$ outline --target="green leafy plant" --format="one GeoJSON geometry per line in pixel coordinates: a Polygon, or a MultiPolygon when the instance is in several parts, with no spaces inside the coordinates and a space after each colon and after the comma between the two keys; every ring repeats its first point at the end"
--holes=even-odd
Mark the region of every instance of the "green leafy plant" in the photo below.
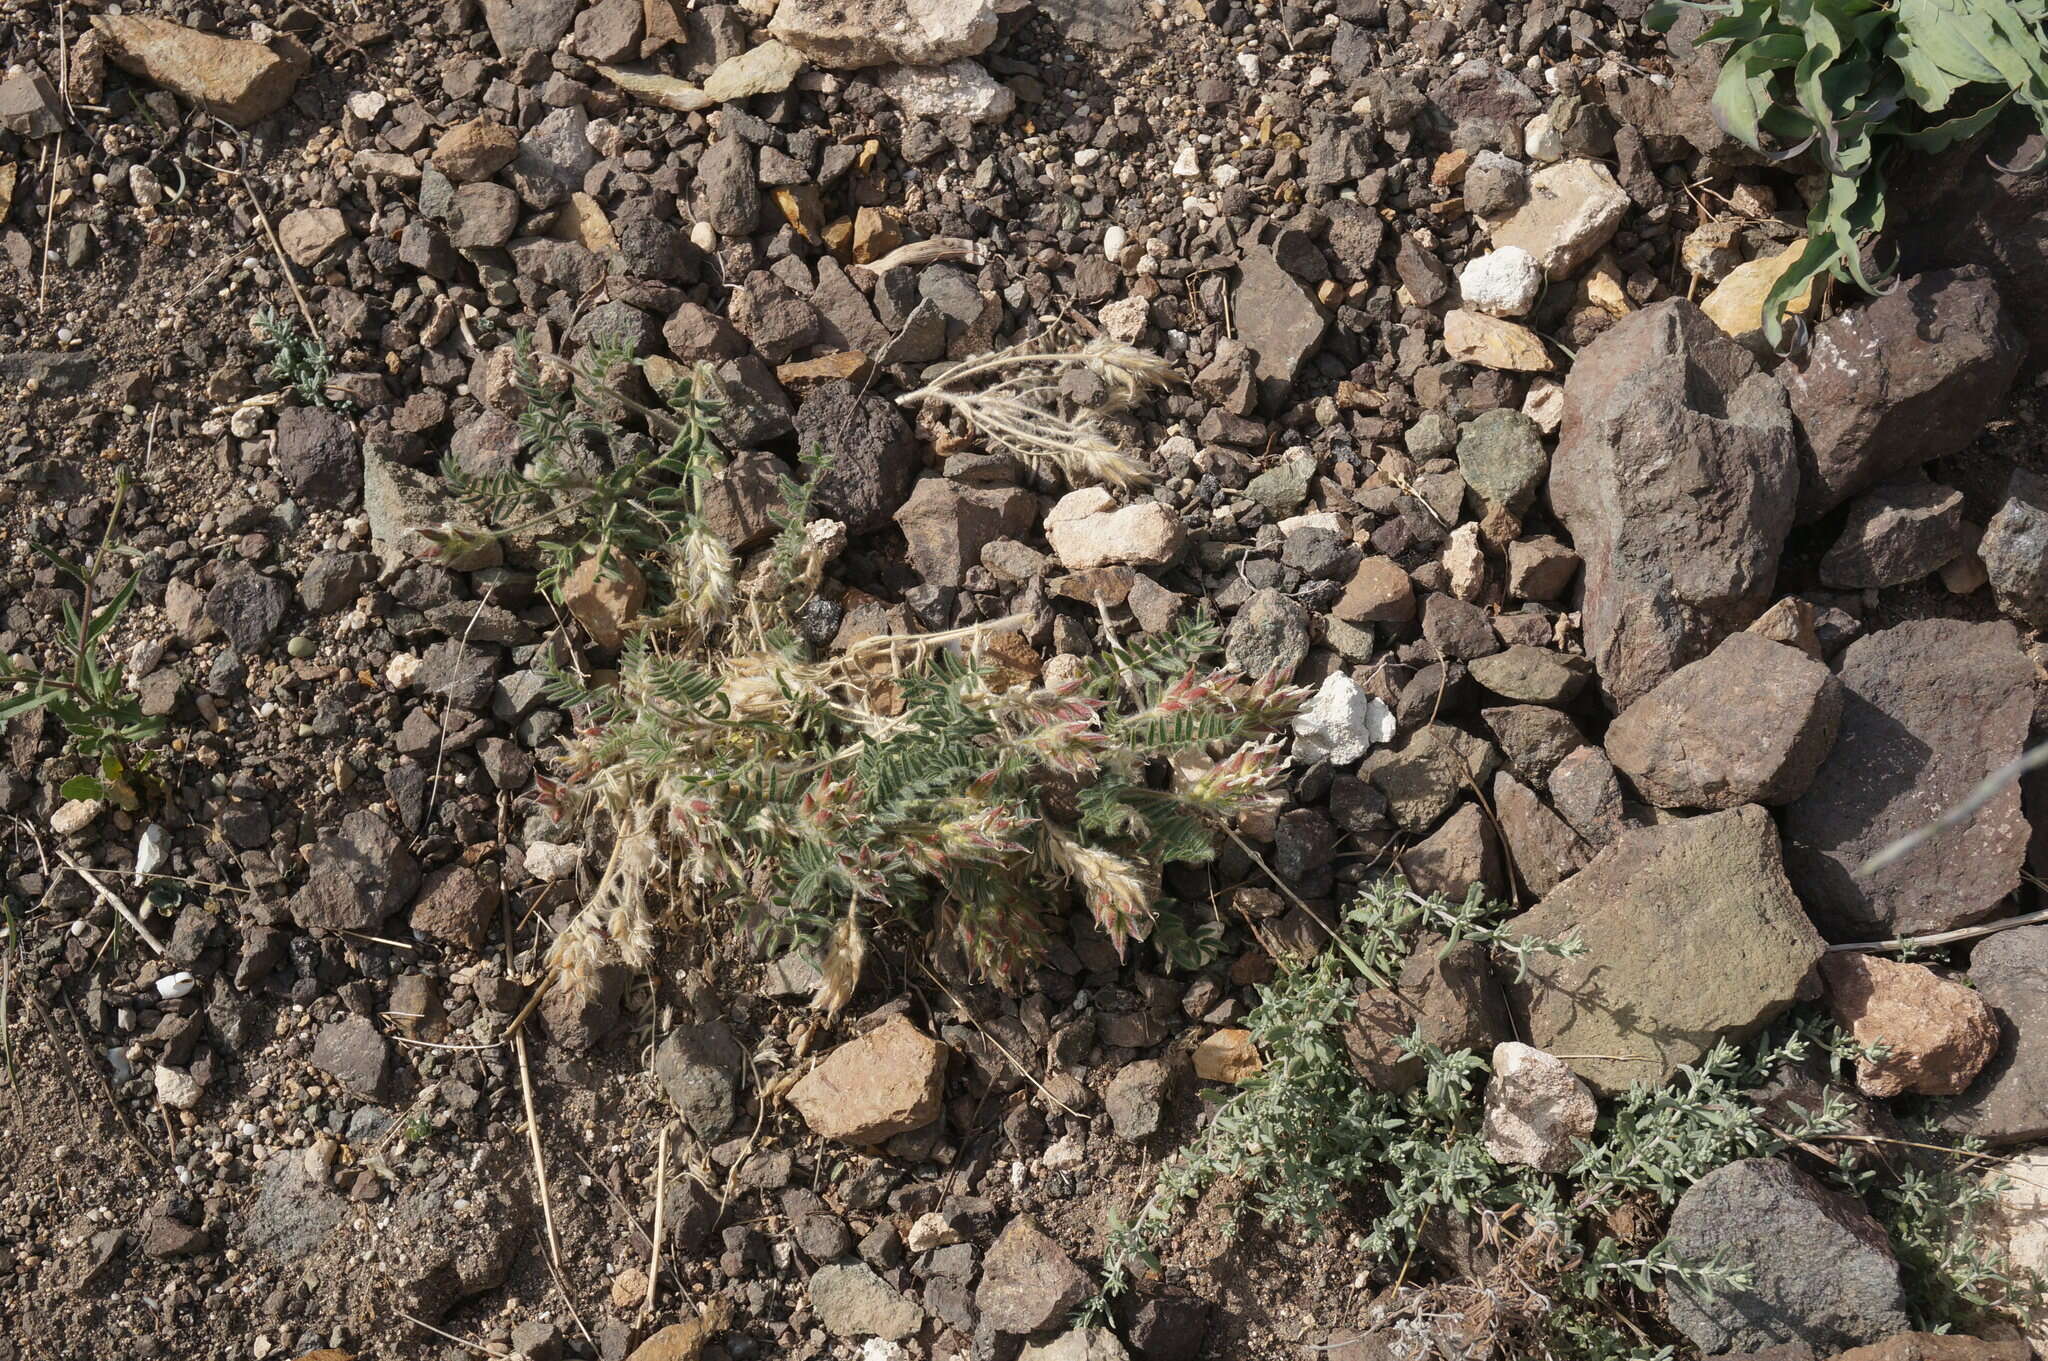
{"type": "MultiPolygon", "coordinates": [[[[1776,342],[1787,306],[1823,276],[1853,282],[1868,293],[1878,291],[1860,256],[1863,240],[1886,225],[1884,171],[1897,151],[1937,152],[1976,135],[2009,109],[2024,109],[2048,132],[2048,52],[2042,33],[2048,0],[1717,0],[1696,7],[1718,16],[1697,39],[1726,47],[1712,108],[1727,133],[1777,161],[1809,154],[1825,171],[1825,192],[1810,206],[1806,247],[1766,296],[1765,332],[1776,342]]],[[[1689,0],[1656,0],[1645,18],[1649,27],[1666,30],[1689,0]]]]}
{"type": "MultiPolygon", "coordinates": [[[[1163,1163],[1151,1194],[1130,1216],[1112,1218],[1093,1317],[1161,1261],[1160,1250],[1191,1205],[1221,1187],[1235,1195],[1230,1213],[1314,1237],[1328,1231],[1348,1209],[1364,1224],[1357,1241],[1383,1262],[1405,1264],[1375,1326],[1416,1335],[1438,1326],[1481,1327],[1494,1355],[1572,1358],[1671,1357],[1673,1349],[1654,1340],[1659,1292],[1732,1288],[1743,1283],[1740,1263],[1680,1260],[1661,1239],[1662,1219],[1684,1191],[1715,1168],[1841,1133],[1852,1111],[1845,1097],[1831,1091],[1816,1109],[1773,1116],[1749,1094],[1786,1067],[1822,1057],[1842,1065],[1863,1052],[1826,1019],[1800,1012],[1748,1047],[1722,1041],[1664,1085],[1639,1084],[1608,1104],[1572,1165],[1557,1175],[1495,1163],[1481,1138],[1487,1058],[1471,1052],[1445,1052],[1412,1035],[1405,1048],[1422,1061],[1425,1079],[1406,1093],[1370,1089],[1354,1070],[1342,1039],[1362,986],[1386,987],[1424,939],[1475,940],[1518,968],[1529,950],[1573,953],[1575,941],[1533,942],[1502,929],[1497,911],[1475,892],[1462,902],[1420,896],[1390,877],[1370,883],[1344,915],[1335,946],[1280,972],[1245,1022],[1264,1067],[1229,1092],[1199,1136],[1163,1163]],[[1449,1224],[1477,1225],[1498,1263],[1483,1279],[1407,1283],[1430,1229],[1449,1224]]],[[[2038,1284],[1986,1246],[1975,1226],[1992,1192],[1932,1143],[1923,1146],[1936,1168],[1895,1174],[1878,1161],[1841,1160],[1837,1183],[1864,1195],[1890,1232],[1923,1325],[1951,1326],[2034,1297],[2038,1284]]],[[[1467,1332],[1456,1355],[1487,1355],[1467,1332]]]]}
{"type": "Polygon", "coordinates": [[[274,352],[270,368],[271,374],[288,387],[307,405],[325,408],[336,405],[326,392],[332,376],[332,358],[319,337],[302,332],[295,322],[267,305],[256,315],[254,323],[274,352]]]}
{"type": "Polygon", "coordinates": [[[12,697],[0,699],[0,721],[45,709],[63,725],[73,753],[92,762],[92,772],[67,779],[59,792],[67,799],[110,798],[132,811],[140,802],[130,778],[142,760],[135,747],[163,730],[163,719],[142,714],[138,699],[127,689],[121,666],[108,649],[107,639],[134,597],[139,579],[138,568],[104,604],[95,600],[96,585],[110,558],[134,553],[113,540],[128,488],[125,475],[118,479],[105,531],[89,565],[80,565],[38,545],[37,551],[80,587],[81,603],[64,602],[62,643],[68,659],[61,669],[42,671],[18,659],[0,659],[0,687],[22,687],[12,697]]]}
{"type": "Polygon", "coordinates": [[[683,581],[702,582],[703,573],[670,570],[674,557],[710,551],[701,517],[703,488],[727,463],[715,440],[721,402],[716,378],[702,365],[668,386],[661,410],[630,401],[617,392],[622,375],[638,360],[609,338],[594,342],[572,362],[535,359],[528,336],[515,337],[513,374],[525,406],[518,419],[523,466],[498,472],[472,474],[450,454],[441,467],[449,489],[490,528],[480,531],[444,525],[432,532],[448,555],[475,549],[488,537],[530,540],[542,555],[541,587],[560,597],[571,573],[590,558],[609,580],[644,578],[651,601],[665,608],[683,581]],[[628,427],[621,416],[639,415],[658,438],[628,427]]]}

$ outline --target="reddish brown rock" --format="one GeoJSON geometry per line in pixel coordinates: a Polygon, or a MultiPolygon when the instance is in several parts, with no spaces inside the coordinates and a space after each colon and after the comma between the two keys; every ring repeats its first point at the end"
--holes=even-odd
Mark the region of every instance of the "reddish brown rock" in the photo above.
{"type": "Polygon", "coordinates": [[[790,1090],[789,1101],[817,1135],[864,1147],[924,1126],[939,1116],[947,1048],[924,1034],[912,1022],[898,1015],[869,1033],[838,1047],[790,1090]]]}
{"type": "Polygon", "coordinates": [[[1858,952],[1834,952],[1823,959],[1822,970],[1832,1014],[1859,1044],[1884,1046],[1885,1058],[1857,1060],[1857,1085],[1867,1094],[1884,1099],[1905,1093],[1948,1097],[1964,1091],[1998,1050],[1999,1030],[1991,1008],[1977,993],[1918,964],[1893,961],[1858,952]]]}
{"type": "Polygon", "coordinates": [[[1437,894],[1460,902],[1475,883],[1483,886],[1490,899],[1498,900],[1506,896],[1506,877],[1497,838],[1490,822],[1477,804],[1467,803],[1449,818],[1441,828],[1399,856],[1400,869],[1417,891],[1426,895],[1437,894]]]}
{"type": "Polygon", "coordinates": [[[1529,891],[1540,898],[1581,868],[1594,854],[1587,842],[1521,782],[1504,771],[1495,776],[1492,791],[1494,810],[1513,868],[1529,891]]]}
{"type": "Polygon", "coordinates": [[[1649,803],[1662,808],[1724,809],[1746,803],[1783,804],[1805,792],[1834,742],[1842,708],[1841,685],[1824,665],[1798,650],[1747,631],[1726,638],[1709,656],[1679,669],[1616,718],[1606,734],[1607,756],[1649,803]]]}

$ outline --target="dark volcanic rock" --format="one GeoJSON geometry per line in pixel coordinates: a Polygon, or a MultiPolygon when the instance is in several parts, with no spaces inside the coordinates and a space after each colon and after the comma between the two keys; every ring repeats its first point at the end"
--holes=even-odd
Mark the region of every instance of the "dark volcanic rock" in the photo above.
{"type": "Polygon", "coordinates": [[[2034,925],[1994,934],[1973,946],[1967,976],[1981,998],[1993,1008],[2000,1034],[1998,1050],[1973,1085],[1942,1112],[1939,1123],[1953,1133],[1981,1138],[1996,1145],[2026,1142],[2048,1137],[2048,925],[2034,925]]]}
{"type": "Polygon", "coordinates": [[[1837,939],[1864,939],[1945,930],[1985,919],[2017,885],[2029,834],[2017,785],[2004,789],[1964,825],[1943,831],[1872,877],[1860,872],[1864,860],[1937,817],[2023,748],[2032,712],[2034,668],[2021,652],[2011,624],[1920,619],[1859,639],[1843,652],[1839,675],[1846,695],[1837,741],[1806,794],[1785,810],[1786,861],[1816,922],[1837,939]]]}
{"type": "Polygon", "coordinates": [[[1817,1356],[1878,1341],[1907,1327],[1900,1273],[1883,1230],[1856,1199],[1828,1189],[1782,1160],[1747,1158],[1712,1171],[1683,1194],[1672,1215],[1668,1245],[1683,1260],[1735,1260],[1750,1270],[1746,1288],[1669,1289],[1664,1296],[1670,1321],[1707,1355],[1752,1351],[1780,1344],[1801,1344],[1817,1356]]]}
{"type": "Polygon", "coordinates": [[[1625,707],[1679,667],[1704,655],[1769,605],[1782,544],[1791,522],[1798,475],[1791,418],[1778,382],[1691,304],[1671,299],[1619,321],[1581,353],[1566,386],[1564,421],[1548,484],[1553,508],[1572,533],[1584,563],[1584,617],[1587,649],[1613,702],[1625,707]]]}
{"type": "Polygon", "coordinates": [[[419,883],[418,865],[396,832],[377,813],[364,809],[344,817],[338,826],[323,834],[313,850],[307,882],[291,900],[292,917],[302,928],[324,930],[373,930],[393,912],[409,903],[419,883]]]}
{"type": "Polygon", "coordinates": [[[813,514],[842,520],[852,534],[869,533],[887,526],[891,516],[909,496],[921,457],[910,428],[893,403],[878,397],[864,396],[850,383],[833,381],[804,396],[795,415],[799,447],[823,452],[827,462],[816,475],[812,504],[813,514]]]}
{"type": "Polygon", "coordinates": [[[1801,482],[1798,511],[1801,521],[1814,519],[1853,494],[1894,478],[1926,461],[1958,452],[1972,442],[2013,381],[2025,348],[1988,275],[1975,269],[1927,274],[1909,280],[1862,308],[1838,314],[1816,327],[1808,350],[1783,369],[1786,392],[1800,432],[1801,482]]]}

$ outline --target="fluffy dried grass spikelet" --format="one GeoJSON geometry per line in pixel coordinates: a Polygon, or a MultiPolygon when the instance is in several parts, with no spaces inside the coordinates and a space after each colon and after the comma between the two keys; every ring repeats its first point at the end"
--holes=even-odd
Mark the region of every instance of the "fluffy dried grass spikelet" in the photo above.
{"type": "Polygon", "coordinates": [[[1150,470],[1115,446],[1105,432],[1098,417],[1125,410],[1174,377],[1171,367],[1157,356],[1119,342],[1099,338],[1075,349],[1047,339],[961,362],[924,388],[897,398],[899,405],[915,406],[930,402],[958,415],[989,444],[1041,470],[1055,470],[1073,483],[1102,483],[1127,492],[1151,482],[1150,470]],[[1072,370],[1082,370],[1099,379],[1105,394],[1090,407],[1074,403],[1061,390],[1061,378],[1072,370]]]}
{"type": "Polygon", "coordinates": [[[821,980],[812,1000],[813,1007],[824,1012],[829,1020],[835,1018],[853,997],[858,987],[867,954],[866,938],[856,910],[850,909],[835,929],[820,968],[821,980]]]}
{"type": "Polygon", "coordinates": [[[589,901],[551,945],[547,960],[562,985],[587,996],[596,991],[598,969],[613,958],[634,968],[644,968],[652,959],[653,930],[646,902],[647,889],[657,866],[660,845],[651,825],[651,814],[619,835],[603,876],[589,901]]]}
{"type": "Polygon", "coordinates": [[[1048,833],[1044,844],[1054,864],[1080,886],[1092,914],[1122,957],[1129,941],[1146,937],[1153,921],[1153,886],[1135,863],[1104,849],[1083,844],[1052,824],[1046,824],[1048,833]]]}

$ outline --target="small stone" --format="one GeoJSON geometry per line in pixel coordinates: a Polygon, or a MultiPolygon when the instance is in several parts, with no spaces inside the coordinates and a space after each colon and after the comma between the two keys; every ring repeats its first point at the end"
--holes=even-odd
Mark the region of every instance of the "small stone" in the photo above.
{"type": "Polygon", "coordinates": [[[1492,227],[1490,238],[1496,249],[1512,246],[1526,250],[1541,265],[1550,281],[1568,278],[1606,246],[1629,211],[1630,201],[1604,163],[1580,157],[1543,167],[1528,178],[1527,200],[1492,227]]]}
{"type": "Polygon", "coordinates": [[[1272,249],[1255,247],[1246,251],[1232,305],[1240,339],[1254,352],[1256,376],[1262,381],[1294,382],[1308,358],[1320,347],[1329,322],[1307,288],[1279,263],[1272,249]]]}
{"type": "Polygon", "coordinates": [[[2012,471],[2008,497],[1986,527],[1977,551],[1984,575],[1992,587],[2001,610],[2038,629],[2048,627],[2048,481],[2022,469],[2012,471]]]}
{"type": "Polygon", "coordinates": [[[717,1143],[737,1120],[740,1079],[748,1056],[722,1022],[712,1021],[701,1024],[678,1026],[656,1048],[653,1061],[654,1076],[693,1132],[707,1143],[717,1143]]]}
{"type": "Polygon", "coordinates": [[[1335,618],[1351,624],[1382,623],[1392,625],[1403,624],[1414,618],[1416,611],[1413,583],[1407,572],[1390,558],[1369,555],[1360,562],[1331,612],[1335,618]]]}
{"type": "Polygon", "coordinates": [[[1516,410],[1498,408],[1480,414],[1462,428],[1457,447],[1458,467],[1466,482],[1469,498],[1480,514],[1497,507],[1519,516],[1530,510],[1549,470],[1549,456],[1534,421],[1516,410]]]}
{"type": "Polygon", "coordinates": [[[1554,538],[1546,535],[1510,543],[1507,550],[1507,588],[1510,595],[1525,600],[1547,602],[1562,600],[1581,565],[1579,556],[1554,538]]]}
{"type": "Polygon", "coordinates": [[[487,180],[512,162],[518,150],[518,135],[511,127],[483,118],[475,118],[457,125],[440,138],[431,155],[432,164],[457,185],[487,180]]]}
{"type": "Polygon", "coordinates": [[[1821,561],[1820,576],[1825,584],[1843,589],[1867,589],[1906,584],[1927,576],[1965,550],[1962,516],[1963,498],[1960,491],[1934,483],[1911,482],[1884,485],[1851,501],[1842,535],[1821,561]]]}
{"type": "Polygon", "coordinates": [[[1831,1013],[1858,1044],[1884,1046],[1885,1057],[1857,1059],[1857,1086],[1867,1095],[1885,1099],[1908,1093],[1931,1096],[1953,1096],[1965,1091],[1999,1048],[1999,1027],[1992,1009],[1978,993],[1919,964],[1888,960],[1863,952],[1834,952],[1821,962],[1831,1013]]]}
{"type": "Polygon", "coordinates": [[[1001,123],[1015,111],[1017,98],[1009,86],[997,82],[979,62],[958,60],[936,67],[898,65],[882,69],[875,78],[882,91],[909,117],[941,122],[958,117],[972,124],[1001,123]]]}
{"type": "Polygon", "coordinates": [[[769,26],[770,34],[824,68],[843,70],[890,65],[935,66],[983,52],[995,38],[998,28],[997,9],[991,0],[779,0],[769,26]]]}
{"type": "Polygon", "coordinates": [[[324,1025],[317,1035],[310,1059],[313,1067],[329,1075],[350,1092],[372,1101],[383,1101],[389,1085],[392,1054],[392,1045],[368,1017],[353,1017],[324,1025]]]}
{"type": "Polygon", "coordinates": [[[1193,1066],[1197,1077],[1203,1081],[1240,1084],[1263,1069],[1263,1062],[1248,1030],[1231,1028],[1219,1030],[1205,1037],[1193,1051],[1193,1066]]]}
{"type": "Polygon", "coordinates": [[[310,268],[352,237],[341,211],[331,208],[309,208],[288,213],[278,220],[277,231],[280,246],[294,263],[310,268]]]}
{"type": "Polygon", "coordinates": [[[1546,373],[1554,370],[1555,364],[1537,333],[1517,323],[1462,308],[1446,313],[1444,320],[1444,345],[1451,359],[1501,371],[1546,373]]]}
{"type": "Polygon", "coordinates": [[[1109,490],[1097,486],[1068,493],[1047,513],[1043,526],[1046,537],[1061,565],[1074,572],[1107,565],[1164,566],[1176,561],[1186,544],[1186,535],[1179,518],[1169,507],[1151,500],[1117,508],[1109,490]]]}
{"type": "Polygon", "coordinates": [[[898,1015],[865,1035],[839,1046],[790,1090],[788,1099],[813,1131],[823,1137],[859,1146],[878,1144],[895,1135],[922,1128],[939,1116],[947,1048],[920,1032],[913,1023],[898,1015]]]}
{"type": "Polygon", "coordinates": [[[1056,1242],[1046,1235],[1028,1215],[1012,1218],[988,1250],[974,1300],[986,1326],[1002,1333],[1033,1334],[1059,1324],[1090,1295],[1091,1280],[1056,1242]]]}
{"type": "Polygon", "coordinates": [[[1225,667],[1237,674],[1254,679],[1277,673],[1283,680],[1290,678],[1307,654],[1310,641],[1309,617],[1306,610],[1297,602],[1275,588],[1261,589],[1241,608],[1229,627],[1226,640],[1225,667]]]}
{"type": "Polygon", "coordinates": [[[1472,310],[1500,317],[1517,317],[1526,314],[1534,305],[1545,283],[1543,267],[1530,252],[1517,246],[1504,246],[1470,261],[1461,270],[1458,277],[1461,305],[1472,310]]]}
{"type": "Polygon", "coordinates": [[[1017,1361],[1130,1361],[1130,1354],[1116,1334],[1106,1327],[1087,1326],[1073,1329],[1048,1342],[1027,1344],[1020,1353],[1017,1361]]]}
{"type": "Polygon", "coordinates": [[[880,1337],[895,1341],[912,1335],[924,1324],[925,1312],[890,1286],[864,1263],[842,1263],[823,1266],[813,1273],[807,1286],[811,1303],[827,1332],[839,1338],[880,1337]]]}
{"type": "Polygon", "coordinates": [[[615,649],[623,644],[626,626],[637,618],[646,601],[647,583],[637,567],[621,553],[614,551],[603,559],[593,556],[580,563],[563,585],[561,597],[572,615],[589,633],[599,647],[615,649]]]}
{"type": "Polygon", "coordinates": [[[1471,659],[1468,664],[1473,679],[1494,693],[1514,702],[1557,706],[1568,703],[1592,676],[1592,668],[1585,658],[1542,647],[1519,644],[1496,653],[1471,659]]]}
{"type": "Polygon", "coordinates": [[[1759,1351],[1790,1343],[1807,1355],[1831,1355],[1846,1348],[1876,1342],[1909,1327],[1899,1269],[1883,1230],[1855,1198],[1828,1189],[1784,1161],[1760,1158],[1735,1161],[1706,1174],[1684,1193],[1673,1212],[1666,1244],[1680,1259],[1741,1261],[1746,1269],[1746,1284],[1709,1284],[1667,1289],[1663,1296],[1670,1322],[1706,1355],[1759,1351]]]}
{"type": "Polygon", "coordinates": [[[1563,1061],[1541,1050],[1514,1041],[1497,1044],[1492,1055],[1492,1079],[1486,1090],[1482,1135],[1488,1155],[1503,1165],[1531,1167],[1544,1172],[1562,1172],[1580,1156],[1575,1141],[1591,1138],[1599,1111],[1593,1094],[1563,1061]]]}
{"type": "Polygon", "coordinates": [[[1157,1132],[1164,1122],[1164,1107],[1169,1085],[1169,1070],[1159,1060],[1141,1060],[1120,1068],[1104,1092],[1103,1102],[1118,1136],[1131,1141],[1142,1140],[1157,1132]]]}
{"type": "MultiPolygon", "coordinates": [[[[1779,251],[1734,267],[1699,304],[1703,313],[1731,338],[1742,339],[1762,332],[1766,299],[1781,277],[1798,261],[1807,243],[1801,238],[1779,251]]],[[[1794,315],[1810,312],[1817,293],[1818,279],[1786,302],[1786,310],[1794,315]]]]}
{"type": "Polygon", "coordinates": [[[1843,707],[1842,687],[1827,667],[1800,651],[1744,630],[1729,637],[1707,657],[1679,669],[1618,716],[1608,730],[1605,749],[1616,768],[1629,777],[1644,798],[1658,807],[1724,809],[1747,803],[1786,804],[1806,793],[1833,746],[1843,707]]]}
{"type": "Polygon", "coordinates": [[[152,1077],[156,1099],[174,1110],[187,1111],[195,1109],[203,1098],[204,1088],[187,1070],[160,1064],[154,1067],[152,1077]]]}

